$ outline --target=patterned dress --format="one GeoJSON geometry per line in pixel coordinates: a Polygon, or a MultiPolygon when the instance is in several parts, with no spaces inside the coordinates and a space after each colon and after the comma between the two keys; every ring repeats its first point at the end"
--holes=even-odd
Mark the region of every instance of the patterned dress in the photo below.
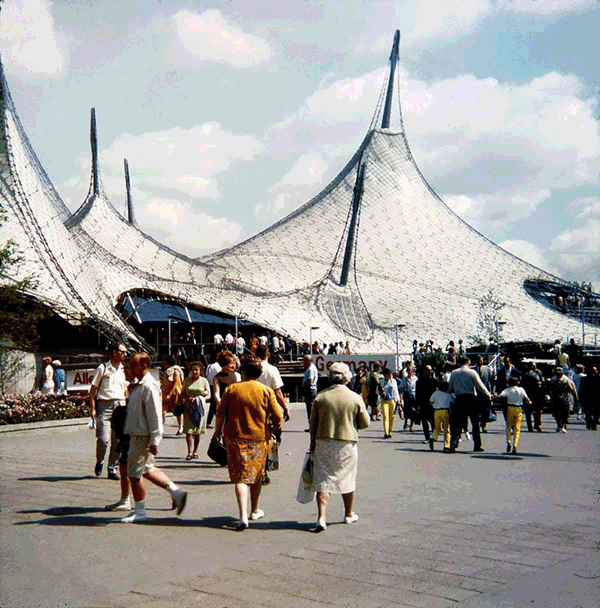
{"type": "MultiPolygon", "coordinates": [[[[193,414],[192,409],[196,405],[185,402],[184,411],[183,427],[184,433],[192,435],[200,435],[206,432],[207,411],[205,405],[204,415],[200,417],[199,424],[197,418],[193,414]]],[[[200,397],[207,398],[210,394],[210,388],[207,379],[202,377],[195,381],[189,377],[184,380],[182,392],[183,396],[190,398],[200,397]]]]}

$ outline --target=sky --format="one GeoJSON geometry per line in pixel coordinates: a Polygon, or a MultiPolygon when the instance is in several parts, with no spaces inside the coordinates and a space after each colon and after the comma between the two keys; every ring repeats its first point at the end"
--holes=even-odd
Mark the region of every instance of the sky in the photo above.
{"type": "Polygon", "coordinates": [[[96,108],[103,185],[114,206],[123,213],[125,196],[123,158],[128,158],[137,221],[142,230],[168,246],[194,258],[229,246],[258,233],[311,199],[343,168],[367,132],[387,70],[394,30],[401,30],[400,77],[404,125],[415,160],[431,187],[458,215],[490,239],[526,261],[569,280],[600,282],[600,0],[290,0],[281,3],[274,0],[139,0],[135,3],[109,0],[1,0],[0,43],[3,65],[17,110],[34,150],[66,205],[74,211],[83,203],[90,182],[89,109],[96,108]]]}

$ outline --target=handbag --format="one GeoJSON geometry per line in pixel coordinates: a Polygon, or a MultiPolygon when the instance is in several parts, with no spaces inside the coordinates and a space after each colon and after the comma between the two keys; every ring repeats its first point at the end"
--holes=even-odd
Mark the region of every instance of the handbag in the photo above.
{"type": "Polygon", "coordinates": [[[307,457],[305,459],[302,471],[302,479],[305,484],[309,485],[313,485],[313,479],[314,467],[313,458],[311,453],[307,453],[307,457]]]}
{"type": "Polygon", "coordinates": [[[278,452],[279,444],[275,439],[271,439],[268,445],[267,459],[266,464],[266,471],[275,471],[279,470],[279,456],[278,452]]]}
{"type": "Polygon", "coordinates": [[[299,503],[306,504],[314,499],[316,492],[313,485],[313,467],[312,454],[307,452],[304,461],[299,481],[297,494],[296,498],[299,503]]]}
{"type": "Polygon", "coordinates": [[[207,452],[208,457],[212,460],[217,464],[223,467],[227,465],[227,452],[225,446],[220,438],[215,438],[210,441],[209,446],[207,452]]]}

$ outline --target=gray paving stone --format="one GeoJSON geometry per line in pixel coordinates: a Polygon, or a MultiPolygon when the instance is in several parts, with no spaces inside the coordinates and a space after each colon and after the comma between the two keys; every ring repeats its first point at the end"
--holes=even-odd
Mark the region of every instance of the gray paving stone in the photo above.
{"type": "Polygon", "coordinates": [[[504,448],[501,428],[485,437],[487,459],[464,454],[453,460],[436,453],[436,469],[429,468],[421,443],[396,432],[392,444],[377,442],[378,433],[368,431],[361,436],[357,504],[360,520],[355,526],[341,524],[341,499],[331,499],[329,529],[320,535],[308,532],[315,520],[315,504],[300,505],[294,500],[301,459],[307,446],[303,419],[297,418],[284,435],[282,469],[262,492],[261,504],[268,516],[240,535],[227,528],[236,518],[235,499],[225,471],[202,458],[197,466],[184,462],[185,446],[168,422],[157,464],[191,494],[188,507],[181,518],[173,517],[167,493],[149,486],[147,503],[151,519],[146,525],[128,526],[117,523],[119,515],[103,512],[103,505],[117,499],[120,484],[93,476],[93,435],[85,431],[64,433],[59,429],[32,436],[0,434],[0,557],[2,568],[0,607],[137,608],[301,608],[318,606],[355,608],[423,606],[429,608],[522,608],[519,598],[527,598],[528,605],[550,608],[548,598],[559,597],[564,608],[575,608],[574,598],[588,608],[593,580],[576,576],[600,576],[591,566],[599,543],[597,472],[600,435],[570,428],[569,442],[558,443],[551,433],[527,437],[528,450],[548,456],[508,463],[492,456],[504,448]],[[554,596],[543,591],[552,587],[554,596]]]}

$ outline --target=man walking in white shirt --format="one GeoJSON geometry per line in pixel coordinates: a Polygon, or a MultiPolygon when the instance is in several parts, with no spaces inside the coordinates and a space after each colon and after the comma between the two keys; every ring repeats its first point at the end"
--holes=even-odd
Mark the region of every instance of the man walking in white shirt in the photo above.
{"type": "Polygon", "coordinates": [[[126,395],[127,383],[122,362],[128,353],[124,344],[116,343],[111,348],[111,356],[109,361],[98,366],[92,379],[89,397],[91,416],[96,422],[96,461],[94,472],[97,477],[101,475],[107,450],[110,443],[110,449],[108,461],[108,479],[119,480],[118,467],[117,438],[111,421],[115,408],[126,406],[126,395]]]}
{"type": "Polygon", "coordinates": [[[130,365],[131,374],[137,382],[130,387],[125,433],[131,436],[127,464],[127,471],[135,503],[133,511],[126,517],[121,519],[121,523],[140,523],[146,520],[145,500],[146,494],[144,478],[155,485],[168,491],[172,499],[178,516],[184,510],[187,500],[187,492],[179,489],[166,474],[154,466],[154,458],[158,453],[158,447],[163,435],[162,410],[160,387],[149,372],[151,364],[150,357],[145,353],[137,353],[132,357],[130,365]]]}
{"type": "Polygon", "coordinates": [[[263,345],[259,345],[257,349],[257,357],[261,360],[262,370],[263,370],[261,375],[257,380],[261,383],[273,389],[274,390],[277,402],[283,411],[284,419],[287,422],[290,418],[290,414],[289,409],[284,399],[281,389],[283,386],[283,382],[279,370],[268,362],[269,354],[268,346],[263,345]]]}

